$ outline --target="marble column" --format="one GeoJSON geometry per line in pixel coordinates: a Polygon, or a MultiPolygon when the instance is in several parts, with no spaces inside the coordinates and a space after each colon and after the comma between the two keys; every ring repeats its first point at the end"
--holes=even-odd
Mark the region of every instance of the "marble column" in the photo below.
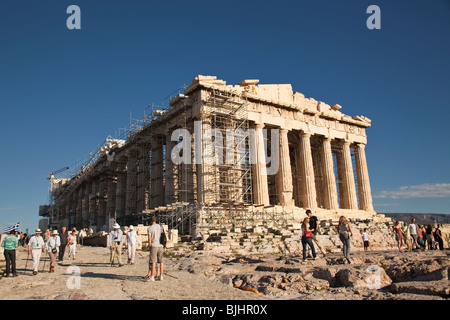
{"type": "Polygon", "coordinates": [[[107,188],[106,209],[106,215],[105,215],[103,223],[108,226],[108,222],[111,218],[115,219],[116,207],[116,196],[117,182],[118,182],[117,178],[115,174],[111,174],[111,175],[107,180],[107,188]]]}
{"type": "Polygon", "coordinates": [[[309,133],[303,132],[300,135],[300,141],[299,164],[298,164],[301,177],[300,178],[299,185],[301,186],[302,194],[302,199],[304,208],[308,208],[313,209],[317,208],[317,204],[316,191],[314,170],[313,163],[311,148],[311,144],[310,140],[311,136],[309,133]]]}
{"type": "Polygon", "coordinates": [[[324,204],[326,209],[335,210],[339,208],[338,204],[337,191],[336,181],[334,172],[333,167],[333,160],[331,146],[331,138],[324,138],[322,141],[321,154],[322,170],[322,174],[324,193],[324,204]]]}
{"type": "Polygon", "coordinates": [[[355,159],[357,178],[359,198],[360,208],[361,210],[370,211],[374,211],[373,207],[369,177],[367,164],[365,152],[365,144],[356,144],[355,149],[355,159]]]}
{"type": "Polygon", "coordinates": [[[125,171],[120,170],[117,174],[117,182],[115,192],[116,190],[115,203],[115,210],[114,215],[110,217],[115,219],[117,222],[117,218],[121,218],[125,216],[126,200],[126,194],[127,176],[125,171]]]}
{"type": "Polygon", "coordinates": [[[127,180],[126,191],[126,201],[125,216],[129,216],[133,214],[136,214],[137,210],[136,196],[137,194],[137,151],[134,147],[134,149],[129,150],[127,162],[127,167],[126,171],[127,177],[126,182],[127,180]]]}
{"type": "Polygon", "coordinates": [[[164,191],[165,197],[165,204],[171,204],[175,202],[174,174],[174,164],[171,158],[171,153],[173,149],[177,143],[176,141],[171,141],[171,133],[167,132],[165,136],[166,143],[165,166],[165,180],[164,185],[165,193],[164,191]]]}
{"type": "Polygon", "coordinates": [[[342,183],[341,185],[343,197],[343,203],[341,203],[341,206],[346,209],[350,209],[357,210],[358,208],[356,189],[351,156],[350,149],[350,145],[349,141],[344,141],[341,145],[341,169],[342,183]]]}
{"type": "Polygon", "coordinates": [[[255,162],[253,165],[253,182],[254,204],[259,205],[270,205],[268,188],[267,171],[267,167],[265,161],[266,157],[264,145],[263,124],[256,124],[255,126],[254,147],[255,157],[253,157],[255,162]]]}
{"type": "Polygon", "coordinates": [[[163,171],[163,165],[164,161],[163,156],[163,145],[161,137],[155,137],[152,144],[153,146],[151,150],[151,205],[151,209],[163,205],[164,199],[163,171]]]}
{"type": "Polygon", "coordinates": [[[280,205],[285,206],[289,206],[293,205],[293,190],[292,175],[290,157],[289,152],[288,133],[288,129],[281,128],[279,136],[279,166],[277,174],[277,188],[278,198],[280,205]]]}

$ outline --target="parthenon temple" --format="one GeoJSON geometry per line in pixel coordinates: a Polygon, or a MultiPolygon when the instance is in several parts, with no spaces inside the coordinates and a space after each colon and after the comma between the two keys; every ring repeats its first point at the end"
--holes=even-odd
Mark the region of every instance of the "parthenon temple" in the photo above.
{"type": "Polygon", "coordinates": [[[305,210],[309,208],[320,218],[336,218],[340,216],[375,219],[379,217],[373,207],[365,149],[367,141],[366,130],[372,122],[364,116],[349,116],[342,113],[340,104],[330,105],[293,91],[291,84],[259,84],[259,80],[245,80],[236,85],[230,85],[214,76],[197,75],[189,86],[184,86],[170,96],[168,106],[152,107],[149,114],[131,124],[121,137],[109,138],[82,163],[64,174],[55,172],[50,175],[50,205],[40,206],[40,216],[47,218],[51,226],[64,226],[108,231],[113,221],[123,225],[146,223],[151,215],[156,215],[160,220],[183,233],[193,233],[202,228],[216,228],[242,225],[250,221],[285,223],[300,222],[305,216],[305,210]]]}

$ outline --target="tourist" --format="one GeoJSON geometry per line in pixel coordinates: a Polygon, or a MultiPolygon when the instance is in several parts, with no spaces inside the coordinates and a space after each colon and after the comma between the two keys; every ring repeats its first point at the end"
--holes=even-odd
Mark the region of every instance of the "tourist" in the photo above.
{"type": "Polygon", "coordinates": [[[440,250],[444,250],[443,240],[442,235],[442,233],[440,229],[440,224],[437,224],[436,230],[435,230],[434,234],[434,238],[439,247],[440,250]]]}
{"type": "Polygon", "coordinates": [[[15,236],[16,231],[14,230],[15,229],[11,230],[8,236],[4,238],[0,246],[4,248],[4,255],[6,262],[6,277],[10,277],[12,272],[13,277],[17,277],[18,275],[16,269],[16,248],[19,247],[19,243],[16,234],[15,236]]]}
{"type": "Polygon", "coordinates": [[[68,254],[69,258],[69,260],[72,255],[72,259],[75,260],[76,256],[77,241],[76,234],[77,233],[76,230],[73,230],[71,234],[68,238],[68,246],[69,250],[68,254]]]}
{"type": "Polygon", "coordinates": [[[352,231],[349,223],[345,217],[342,215],[339,219],[338,229],[339,235],[339,237],[343,244],[343,254],[346,259],[347,259],[348,263],[351,263],[350,258],[350,251],[351,241],[352,231]]]}
{"type": "Polygon", "coordinates": [[[38,228],[35,232],[35,235],[32,236],[28,244],[28,255],[30,255],[31,254],[33,262],[33,275],[37,275],[38,273],[38,269],[42,252],[45,252],[45,244],[43,239],[41,236],[42,231],[38,228]]]}
{"type": "Polygon", "coordinates": [[[65,249],[67,245],[69,235],[67,229],[66,231],[66,227],[62,227],[60,236],[61,244],[59,248],[59,255],[58,259],[61,263],[63,261],[64,257],[65,249]]]}
{"type": "Polygon", "coordinates": [[[399,252],[401,252],[401,248],[403,244],[404,240],[404,234],[400,225],[399,221],[395,221],[393,229],[396,241],[397,241],[399,252]]]}
{"type": "Polygon", "coordinates": [[[404,226],[402,230],[405,237],[404,240],[405,240],[405,244],[407,248],[407,251],[412,251],[412,238],[410,234],[410,229],[408,223],[404,222],[404,226]]]}
{"type": "Polygon", "coordinates": [[[135,257],[136,248],[141,245],[140,244],[139,238],[135,230],[133,225],[129,226],[129,230],[126,235],[126,240],[125,245],[127,249],[128,257],[128,264],[134,265],[135,257]]]}
{"type": "Polygon", "coordinates": [[[47,250],[50,257],[50,272],[54,272],[55,264],[56,259],[59,252],[59,247],[61,243],[61,241],[57,230],[53,230],[51,234],[51,237],[47,240],[46,247],[47,250]]]}
{"type": "Polygon", "coordinates": [[[426,232],[427,238],[428,250],[434,250],[434,244],[433,231],[433,227],[430,223],[427,227],[426,232]]]}
{"type": "Polygon", "coordinates": [[[50,237],[50,231],[51,230],[47,229],[46,230],[43,237],[45,243],[46,242],[47,242],[50,237]]]}
{"type": "Polygon", "coordinates": [[[409,227],[409,230],[412,241],[412,250],[413,248],[415,249],[419,248],[418,239],[418,227],[416,223],[415,222],[415,218],[413,218],[412,217],[411,222],[408,227],[409,227]]]}
{"type": "Polygon", "coordinates": [[[367,252],[369,247],[369,240],[367,230],[367,228],[365,228],[363,229],[362,238],[363,242],[364,252],[367,252]]]}
{"type": "Polygon", "coordinates": [[[123,233],[121,229],[119,224],[115,223],[113,226],[113,230],[110,233],[109,238],[109,242],[111,254],[110,258],[111,266],[113,266],[115,257],[117,256],[119,267],[123,267],[122,261],[121,254],[123,242],[123,233]]]}
{"type": "Polygon", "coordinates": [[[150,250],[149,269],[148,274],[143,278],[149,281],[155,281],[156,264],[159,263],[161,267],[157,269],[159,274],[160,275],[156,274],[156,278],[163,281],[163,271],[164,267],[163,260],[163,253],[167,246],[164,246],[160,243],[161,235],[164,231],[163,227],[156,223],[156,218],[153,214],[151,217],[151,224],[148,229],[148,243],[150,250]]]}
{"type": "MultiPolygon", "coordinates": [[[[316,245],[324,256],[326,255],[326,254],[322,248],[316,237],[317,233],[318,235],[319,227],[319,221],[317,217],[313,215],[311,210],[307,208],[306,212],[305,212],[309,219],[309,226],[312,231],[312,240],[316,245]]],[[[310,251],[310,247],[308,247],[308,252],[310,251]]]]}
{"type": "Polygon", "coordinates": [[[424,234],[423,230],[423,226],[418,225],[418,234],[417,241],[420,247],[421,252],[422,251],[425,250],[424,234]]]}
{"type": "Polygon", "coordinates": [[[307,260],[306,256],[307,246],[308,245],[311,249],[313,257],[314,260],[319,259],[317,258],[315,250],[312,238],[313,238],[313,232],[315,229],[310,227],[310,218],[306,217],[308,218],[304,218],[302,225],[302,238],[301,238],[303,250],[303,261],[307,260]]]}

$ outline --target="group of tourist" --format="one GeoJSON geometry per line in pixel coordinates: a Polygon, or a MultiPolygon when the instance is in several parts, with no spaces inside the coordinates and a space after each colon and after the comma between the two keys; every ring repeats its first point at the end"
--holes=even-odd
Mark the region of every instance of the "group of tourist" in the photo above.
{"type": "MultiPolygon", "coordinates": [[[[66,248],[67,246],[69,250],[68,256],[75,260],[77,244],[77,232],[74,228],[70,234],[65,227],[62,227],[60,234],[58,230],[46,231],[43,239],[41,229],[36,229],[34,235],[29,238],[27,242],[28,248],[28,257],[31,255],[33,262],[33,274],[37,276],[42,253],[48,253],[50,260],[49,272],[54,272],[56,260],[63,262],[66,248]]],[[[156,224],[156,219],[153,215],[151,219],[151,224],[148,228],[148,243],[150,251],[149,269],[147,275],[144,276],[144,280],[148,281],[163,280],[163,253],[166,248],[167,237],[163,228],[160,224],[156,224]],[[159,262],[159,268],[155,267],[159,262]]],[[[20,244],[20,239],[16,234],[14,229],[9,234],[2,242],[1,246],[4,247],[4,252],[6,263],[6,277],[18,276],[16,269],[16,249],[20,244]]],[[[123,266],[121,255],[123,243],[123,234],[119,224],[115,223],[109,237],[110,261],[112,267],[117,258],[119,267],[123,266]]],[[[131,224],[125,238],[125,246],[127,250],[128,260],[128,264],[134,265],[136,249],[142,245],[137,233],[131,224]]]]}
{"type": "MultiPolygon", "coordinates": [[[[398,221],[394,222],[393,231],[398,244],[399,251],[401,251],[402,245],[406,245],[406,251],[419,250],[443,250],[443,239],[439,224],[434,228],[430,223],[428,226],[416,224],[414,217],[410,224],[404,223],[402,224],[398,221]]],[[[307,256],[311,256],[306,252],[311,250],[314,261],[318,259],[314,244],[315,243],[325,257],[325,254],[316,238],[319,228],[319,221],[317,217],[312,215],[311,209],[306,211],[307,217],[303,219],[302,228],[302,233],[303,261],[307,261],[307,256]]],[[[353,233],[349,222],[344,216],[340,216],[337,229],[342,246],[343,257],[351,264],[350,256],[351,240],[353,233]]],[[[369,248],[369,235],[365,227],[361,234],[363,244],[364,252],[367,252],[369,248]]]]}
{"type": "MultiPolygon", "coordinates": [[[[164,268],[163,257],[163,253],[166,248],[166,237],[164,229],[161,225],[156,223],[156,217],[152,216],[150,220],[151,223],[147,230],[148,238],[148,244],[150,252],[149,259],[149,269],[147,275],[145,275],[144,280],[148,281],[163,280],[163,272],[164,268]],[[155,267],[159,262],[159,268],[155,267]]],[[[119,224],[115,223],[109,237],[109,247],[111,252],[110,259],[111,266],[113,266],[116,259],[119,267],[123,266],[121,255],[123,243],[123,234],[119,224]]],[[[126,234],[125,245],[127,250],[128,260],[128,264],[134,265],[135,260],[135,254],[136,250],[141,244],[137,233],[134,229],[132,224],[126,234]]]]}
{"type": "MultiPolygon", "coordinates": [[[[33,265],[33,275],[37,275],[41,254],[47,252],[50,257],[50,272],[54,272],[56,259],[63,261],[66,247],[70,248],[68,256],[75,260],[77,244],[77,232],[74,228],[70,234],[63,226],[60,234],[57,229],[51,232],[47,229],[43,239],[41,229],[36,229],[35,234],[25,241],[28,246],[28,256],[32,255],[33,265]]],[[[410,224],[405,223],[401,224],[398,220],[394,223],[393,230],[400,252],[405,244],[406,251],[419,250],[433,250],[438,249],[443,250],[443,239],[439,223],[435,228],[431,225],[418,225],[413,217],[410,224]]],[[[166,248],[167,238],[163,227],[156,223],[156,217],[152,216],[150,225],[148,229],[148,245],[150,250],[148,274],[143,278],[147,281],[163,280],[163,259],[163,253],[166,248]],[[155,267],[159,262],[159,268],[155,267]]],[[[301,229],[302,233],[303,260],[306,261],[308,256],[315,260],[319,259],[314,243],[324,256],[326,255],[316,238],[319,231],[319,219],[308,209],[306,213],[307,217],[303,220],[301,229]]],[[[17,276],[16,267],[15,249],[21,244],[20,239],[24,239],[23,234],[20,238],[13,229],[8,236],[4,239],[1,245],[4,249],[4,254],[6,262],[6,276],[17,276]]],[[[123,266],[122,259],[123,233],[119,224],[115,223],[109,235],[110,262],[112,267],[117,258],[119,268],[123,266]]],[[[343,257],[350,263],[351,239],[353,235],[352,228],[346,217],[340,216],[337,229],[342,245],[343,257]]],[[[125,238],[125,246],[127,250],[128,264],[134,265],[136,249],[142,246],[137,233],[131,224],[125,238]]],[[[365,253],[369,247],[369,236],[365,227],[361,234],[365,253]]]]}
{"type": "MultiPolygon", "coordinates": [[[[31,255],[33,262],[32,271],[33,269],[33,275],[37,275],[42,253],[48,252],[50,259],[50,272],[54,272],[56,258],[57,259],[62,262],[64,258],[65,249],[68,245],[69,251],[69,258],[71,257],[75,260],[77,241],[76,236],[77,232],[75,229],[69,234],[65,227],[63,227],[60,235],[58,230],[53,230],[50,234],[49,230],[46,231],[47,236],[42,237],[42,232],[39,228],[35,230],[35,234],[29,238],[26,242],[28,249],[28,257],[31,255]]],[[[18,276],[16,269],[16,248],[20,246],[20,240],[17,236],[15,230],[11,230],[8,236],[3,241],[1,245],[4,249],[4,253],[6,262],[6,277],[18,276]]]]}
{"type": "Polygon", "coordinates": [[[406,251],[421,250],[421,251],[428,250],[438,250],[436,249],[444,250],[442,232],[440,229],[440,223],[435,228],[430,224],[426,226],[417,224],[415,219],[413,217],[410,224],[398,222],[397,220],[394,224],[393,229],[398,246],[399,251],[402,251],[402,247],[406,245],[406,251]]]}

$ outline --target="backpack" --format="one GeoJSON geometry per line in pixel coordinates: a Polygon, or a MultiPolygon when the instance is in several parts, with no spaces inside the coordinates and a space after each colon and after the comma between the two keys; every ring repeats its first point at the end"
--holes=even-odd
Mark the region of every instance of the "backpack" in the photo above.
{"type": "Polygon", "coordinates": [[[160,224],[161,230],[160,241],[159,241],[162,246],[165,247],[166,247],[167,242],[167,238],[164,228],[160,224]]]}

